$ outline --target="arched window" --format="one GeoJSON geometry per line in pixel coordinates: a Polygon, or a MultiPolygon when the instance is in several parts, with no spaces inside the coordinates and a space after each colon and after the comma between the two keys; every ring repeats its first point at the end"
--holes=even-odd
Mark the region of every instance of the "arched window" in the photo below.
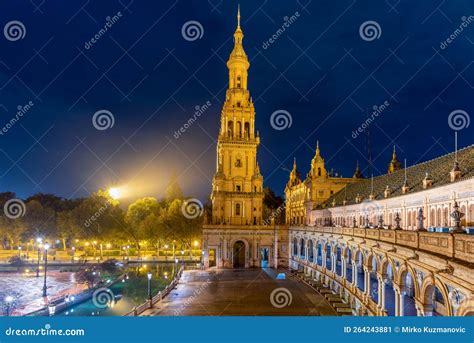
{"type": "Polygon", "coordinates": [[[296,256],[297,256],[298,252],[298,247],[297,240],[298,239],[294,238],[293,243],[293,255],[296,256]]]}
{"type": "Polygon", "coordinates": [[[318,167],[318,176],[321,176],[321,169],[322,168],[318,167]]]}
{"type": "Polygon", "coordinates": [[[250,137],[250,124],[247,122],[245,122],[244,127],[244,138],[249,139],[250,137]]]}
{"type": "Polygon", "coordinates": [[[236,216],[240,216],[241,214],[241,207],[240,203],[237,203],[235,206],[235,214],[236,216]]]}
{"type": "Polygon", "coordinates": [[[241,76],[237,76],[237,88],[241,88],[241,76]]]}
{"type": "Polygon", "coordinates": [[[233,126],[233,122],[231,121],[229,121],[227,127],[227,134],[229,137],[233,137],[233,133],[234,129],[233,126]]]}

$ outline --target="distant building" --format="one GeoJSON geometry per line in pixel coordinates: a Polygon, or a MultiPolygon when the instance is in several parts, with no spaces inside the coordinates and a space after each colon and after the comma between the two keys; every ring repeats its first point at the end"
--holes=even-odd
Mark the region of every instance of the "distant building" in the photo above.
{"type": "Polygon", "coordinates": [[[307,219],[307,213],[321,204],[349,184],[360,181],[363,177],[357,162],[356,170],[352,178],[345,178],[328,172],[326,168],[324,159],[321,155],[319,146],[319,142],[317,142],[315,154],[311,162],[310,169],[305,180],[301,180],[300,174],[297,169],[295,159],[288,183],[285,188],[286,214],[286,223],[291,225],[296,224],[308,224],[307,219]]]}

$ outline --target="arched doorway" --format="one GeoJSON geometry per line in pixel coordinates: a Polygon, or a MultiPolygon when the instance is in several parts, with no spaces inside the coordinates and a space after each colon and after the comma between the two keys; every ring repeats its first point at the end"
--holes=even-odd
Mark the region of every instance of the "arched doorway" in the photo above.
{"type": "Polygon", "coordinates": [[[233,267],[236,268],[244,268],[245,266],[245,258],[246,250],[245,243],[241,241],[236,241],[233,246],[233,267]]]}

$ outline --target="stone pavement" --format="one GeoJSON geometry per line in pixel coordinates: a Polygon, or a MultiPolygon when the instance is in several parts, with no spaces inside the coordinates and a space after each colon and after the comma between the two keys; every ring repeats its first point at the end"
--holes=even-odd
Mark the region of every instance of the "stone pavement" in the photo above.
{"type": "Polygon", "coordinates": [[[141,315],[148,316],[242,316],[335,316],[336,313],[324,297],[296,279],[286,274],[286,279],[277,279],[277,275],[283,271],[269,269],[211,269],[206,271],[196,270],[184,272],[179,284],[161,303],[146,311],[141,315]],[[276,290],[272,298],[272,292],[280,287],[287,290],[276,290]],[[272,305],[271,299],[276,306],[272,305]]]}

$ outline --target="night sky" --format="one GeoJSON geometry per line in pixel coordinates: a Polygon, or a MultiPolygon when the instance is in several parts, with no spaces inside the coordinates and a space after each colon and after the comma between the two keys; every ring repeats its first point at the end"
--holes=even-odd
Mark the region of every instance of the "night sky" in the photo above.
{"type": "MultiPolygon", "coordinates": [[[[122,1],[5,0],[0,3],[0,24],[2,29],[12,21],[20,21],[20,37],[2,30],[0,37],[0,149],[0,190],[16,192],[21,198],[41,191],[69,198],[82,196],[111,185],[128,185],[130,199],[142,196],[162,196],[171,173],[175,171],[186,194],[207,201],[211,188],[210,184],[215,168],[215,145],[227,81],[226,62],[233,45],[232,36],[236,26],[237,1],[122,1]],[[114,120],[113,126],[104,130],[95,129],[93,115],[100,110],[110,111],[114,120]],[[194,114],[196,107],[210,102],[210,106],[180,135],[175,134],[194,114]],[[199,23],[197,37],[183,35],[182,27],[191,20],[199,23]],[[11,126],[5,127],[16,114],[17,108],[32,102],[32,106],[11,126]],[[103,32],[108,17],[113,24],[103,32]]],[[[466,120],[474,113],[474,65],[474,19],[449,43],[443,44],[474,12],[473,0],[362,1],[344,0],[258,1],[240,0],[245,49],[250,60],[249,87],[256,109],[256,125],[261,137],[258,159],[266,185],[282,195],[295,156],[302,176],[307,174],[317,139],[328,168],[352,177],[356,160],[360,161],[364,175],[369,175],[369,155],[373,161],[372,174],[385,174],[394,143],[401,161],[405,158],[410,166],[454,150],[454,132],[447,123],[451,111],[462,110],[466,120]],[[369,140],[366,130],[355,138],[353,134],[374,108],[385,103],[389,104],[369,126],[369,140]],[[275,130],[270,123],[271,113],[285,110],[291,115],[291,127],[275,130]],[[359,29],[367,20],[377,23],[375,37],[361,35],[359,29]],[[280,35],[276,33],[292,15],[293,20],[280,35]]],[[[474,123],[459,132],[459,147],[473,144],[474,123]]]]}

